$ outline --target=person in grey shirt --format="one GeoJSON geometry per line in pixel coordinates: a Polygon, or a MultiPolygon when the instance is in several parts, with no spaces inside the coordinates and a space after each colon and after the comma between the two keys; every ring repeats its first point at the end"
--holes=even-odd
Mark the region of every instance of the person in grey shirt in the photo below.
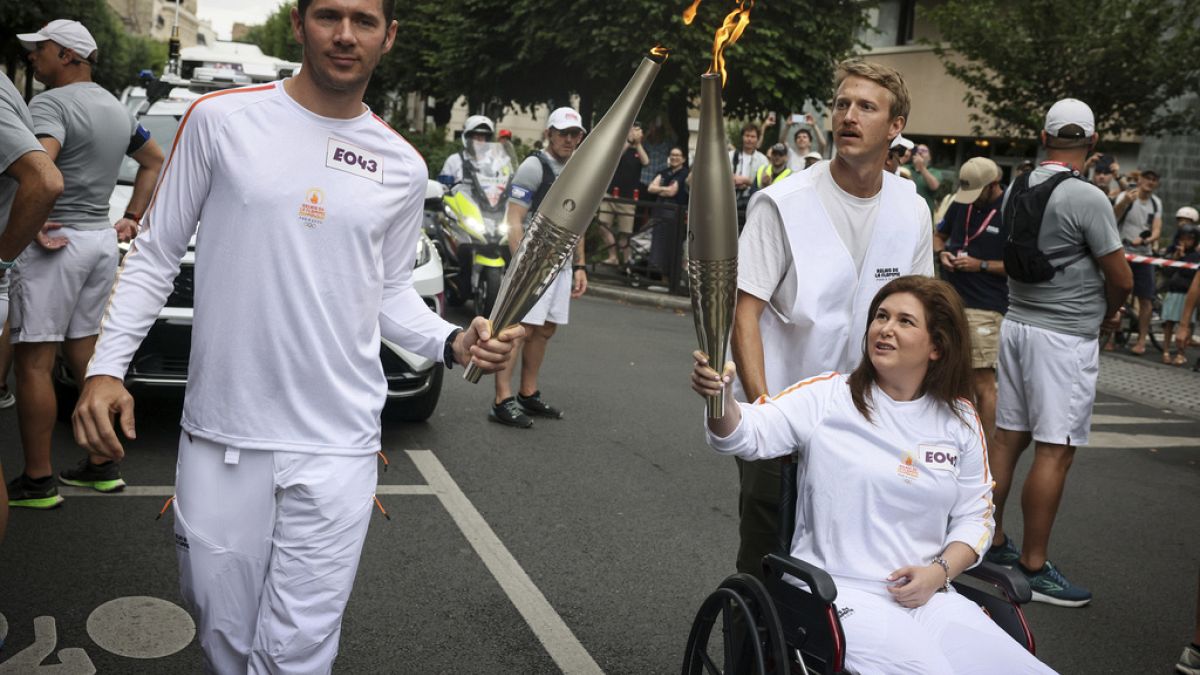
{"type": "MultiPolygon", "coordinates": [[[[19,425],[25,461],[24,472],[8,484],[10,506],[51,509],[61,503],[52,475],[51,442],[57,408],[52,373],[60,343],[67,364],[81,383],[94,348],[104,308],[114,282],[119,259],[118,240],[129,240],[137,233],[137,222],[149,203],[164,155],[159,147],[118,100],[91,80],[98,54],[95,40],[80,22],[60,19],[51,22],[35,33],[17,35],[28,53],[33,76],[48,88],[29,103],[35,136],[63,175],[65,187],[33,245],[22,252],[12,278],[10,329],[14,350],[19,425]],[[140,165],[125,216],[113,224],[108,219],[109,199],[116,184],[120,165],[127,154],[140,165]]],[[[60,482],[107,492],[124,487],[118,466],[94,456],[59,474],[60,482]]]]}
{"type": "MultiPolygon", "coordinates": [[[[1119,235],[1128,253],[1148,256],[1153,254],[1152,245],[1159,240],[1162,228],[1162,201],[1154,192],[1160,181],[1158,171],[1142,166],[1136,186],[1129,190],[1118,194],[1113,207],[1119,230],[1119,235]]],[[[1131,263],[1134,282],[1133,295],[1137,299],[1138,315],[1138,334],[1134,345],[1129,348],[1130,353],[1140,356],[1145,353],[1145,345],[1149,332],[1154,300],[1157,294],[1155,267],[1148,263],[1131,263]]],[[[1107,352],[1114,349],[1111,333],[1104,347],[1107,352]]]]}
{"type": "MultiPolygon", "coordinates": [[[[1009,279],[1009,310],[1001,326],[996,427],[989,460],[995,481],[995,534],[986,558],[993,563],[1015,567],[1027,576],[1035,600],[1068,607],[1084,606],[1092,599],[1089,590],[1071,583],[1048,558],[1049,539],[1076,447],[1087,445],[1099,366],[1099,329],[1117,324],[1120,308],[1132,285],[1132,275],[1119,238],[1112,209],[1104,192],[1085,180],[1069,177],[1054,188],[1043,212],[1037,243],[1039,250],[1048,255],[1067,250],[1079,250],[1051,280],[1035,284],[1009,279]],[[1005,532],[1003,516],[1017,461],[1032,439],[1036,453],[1022,492],[1023,544],[1019,551],[1005,532]]],[[[1081,101],[1066,98],[1050,107],[1041,137],[1048,158],[1028,176],[1031,189],[1062,171],[1079,171],[1098,138],[1091,109],[1081,101]]],[[[1008,209],[1017,183],[1006,193],[1002,213],[1008,209]]]]}
{"type": "MultiPolygon", "coordinates": [[[[34,238],[63,189],[62,176],[34,136],[30,114],[18,92],[6,75],[0,75],[0,327],[6,323],[8,310],[8,275],[20,253],[34,238]]],[[[8,495],[3,479],[3,467],[0,465],[0,543],[4,538],[8,517],[8,495]]],[[[0,400],[11,397],[5,382],[0,381],[0,400]]]]}

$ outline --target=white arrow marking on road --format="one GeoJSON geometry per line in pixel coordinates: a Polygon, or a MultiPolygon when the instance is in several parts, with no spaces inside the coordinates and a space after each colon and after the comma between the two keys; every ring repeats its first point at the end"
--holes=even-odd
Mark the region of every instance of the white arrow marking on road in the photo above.
{"type": "Polygon", "coordinates": [[[409,456],[489,570],[534,632],[558,667],[567,675],[604,673],[508,550],[430,450],[406,450],[409,456]]]}
{"type": "Polygon", "coordinates": [[[7,675],[94,675],[96,669],[85,651],[80,648],[70,648],[59,650],[58,655],[60,663],[43,665],[43,661],[52,655],[57,645],[57,632],[54,618],[49,616],[42,616],[34,618],[34,643],[0,664],[0,674],[7,675]]]}
{"type": "MultiPolygon", "coordinates": [[[[87,488],[64,486],[59,486],[59,491],[63,496],[82,497],[169,497],[174,495],[175,489],[173,485],[152,485],[148,486],[126,486],[121,492],[103,493],[87,488]]],[[[434,495],[434,489],[427,485],[381,485],[376,486],[376,495],[434,495]]]]}
{"type": "Polygon", "coordinates": [[[1086,447],[1093,448],[1099,447],[1112,448],[1152,448],[1175,447],[1195,447],[1200,446],[1200,438],[1183,436],[1169,436],[1142,434],[1130,434],[1114,432],[1100,432],[1092,431],[1089,436],[1089,441],[1086,447]]]}
{"type": "Polygon", "coordinates": [[[1193,422],[1193,420],[1166,418],[1139,417],[1101,414],[1093,414],[1092,419],[1092,425],[1103,424],[1111,425],[1134,424],[1145,424],[1149,425],[1164,424],[1183,424],[1193,422]]]}

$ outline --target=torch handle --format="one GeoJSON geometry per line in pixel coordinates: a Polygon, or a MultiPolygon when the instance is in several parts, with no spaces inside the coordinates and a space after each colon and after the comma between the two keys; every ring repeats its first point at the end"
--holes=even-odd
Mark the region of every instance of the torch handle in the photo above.
{"type": "Polygon", "coordinates": [[[725,391],[723,390],[719,393],[706,399],[706,408],[708,419],[715,420],[723,418],[725,413],[725,391]]]}

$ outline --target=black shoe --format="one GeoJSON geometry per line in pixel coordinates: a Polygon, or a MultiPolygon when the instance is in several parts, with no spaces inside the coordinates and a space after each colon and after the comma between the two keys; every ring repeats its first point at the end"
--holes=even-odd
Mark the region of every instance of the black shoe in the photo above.
{"type": "Polygon", "coordinates": [[[51,475],[35,481],[23,473],[13,479],[7,484],[8,498],[8,506],[13,507],[40,509],[54,509],[63,502],[63,497],[59,493],[51,475]]]}
{"type": "Polygon", "coordinates": [[[489,420],[509,426],[521,428],[530,428],[533,424],[533,420],[522,412],[521,408],[513,397],[509,397],[499,403],[494,405],[488,415],[489,420]]]}
{"type": "Polygon", "coordinates": [[[105,493],[122,491],[126,485],[121,475],[119,464],[113,461],[109,461],[98,465],[91,463],[87,457],[79,461],[75,468],[64,470],[59,473],[59,481],[66,485],[89,488],[105,493]]]}
{"type": "Polygon", "coordinates": [[[533,415],[557,419],[562,419],[564,415],[562,411],[549,405],[541,400],[540,389],[530,396],[526,397],[518,393],[516,399],[519,406],[526,412],[533,415]]]}

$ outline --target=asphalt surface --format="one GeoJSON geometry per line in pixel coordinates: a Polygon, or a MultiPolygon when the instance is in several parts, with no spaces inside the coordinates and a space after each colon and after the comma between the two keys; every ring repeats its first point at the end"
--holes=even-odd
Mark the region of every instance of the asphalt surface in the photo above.
{"type": "MultiPolygon", "coordinates": [[[[545,399],[567,411],[564,420],[539,420],[530,431],[501,427],[485,420],[492,389],[488,380],[472,386],[449,372],[437,412],[427,424],[385,424],[383,439],[391,469],[379,477],[383,486],[427,486],[431,466],[441,466],[469,508],[439,492],[399,487],[380,488],[391,521],[374,516],[345,622],[336,673],[556,673],[573,640],[605,673],[678,673],[691,619],[703,598],[731,571],[736,545],[736,473],[732,463],[705,448],[700,425],[702,406],[686,385],[695,336],[690,316],[678,310],[654,309],[587,297],[572,305],[572,322],[553,339],[541,382],[545,399]],[[550,613],[538,613],[538,594],[550,613]]],[[[1096,600],[1083,610],[1034,605],[1026,608],[1042,658],[1062,673],[1168,673],[1194,628],[1200,543],[1200,422],[1189,416],[1103,394],[1096,410],[1103,444],[1078,452],[1056,527],[1051,555],[1071,579],[1092,589],[1096,600]]],[[[126,496],[68,496],[62,508],[49,512],[14,511],[0,554],[0,673],[38,672],[13,665],[45,650],[44,665],[75,662],[80,648],[99,673],[200,673],[200,650],[171,604],[180,605],[170,515],[154,520],[166,497],[134,495],[134,488],[169,487],[173,481],[179,399],[143,396],[139,401],[139,439],[130,445],[123,472],[131,487],[126,496]],[[161,600],[147,611],[104,612],[143,596],[161,600]],[[49,651],[46,631],[35,641],[34,619],[53,616],[56,640],[49,651]]],[[[0,411],[0,459],[10,477],[21,467],[14,410],[0,411]]],[[[81,456],[61,426],[55,441],[55,464],[64,468],[81,456]]],[[[1019,507],[1012,505],[1008,522],[1019,523],[1019,507]]]]}

